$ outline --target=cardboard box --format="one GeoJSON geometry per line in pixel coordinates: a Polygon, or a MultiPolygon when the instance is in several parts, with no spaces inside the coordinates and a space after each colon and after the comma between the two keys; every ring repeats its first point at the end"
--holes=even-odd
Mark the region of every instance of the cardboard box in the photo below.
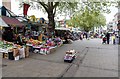
{"type": "Polygon", "coordinates": [[[3,58],[8,59],[8,53],[3,53],[3,58]]]}
{"type": "Polygon", "coordinates": [[[16,48],[14,48],[13,51],[13,56],[15,57],[20,55],[19,50],[16,48]]]}
{"type": "Polygon", "coordinates": [[[51,50],[50,48],[50,53],[52,53],[56,51],[56,48],[52,48],[51,50]]]}

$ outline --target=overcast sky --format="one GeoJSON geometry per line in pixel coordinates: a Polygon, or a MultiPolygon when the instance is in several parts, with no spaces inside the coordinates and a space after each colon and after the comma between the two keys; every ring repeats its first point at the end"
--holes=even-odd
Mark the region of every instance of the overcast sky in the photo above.
{"type": "MultiPolygon", "coordinates": [[[[19,1],[15,0],[11,0],[11,7],[12,13],[13,11],[16,15],[20,15],[23,14],[23,10],[21,10],[23,9],[19,10],[19,1]]],[[[30,15],[34,15],[38,18],[42,17],[46,19],[47,19],[47,14],[46,14],[39,10],[30,10],[29,8],[28,13],[29,17],[30,15]]],[[[118,11],[118,9],[114,7],[110,7],[111,13],[109,14],[104,14],[107,20],[107,23],[111,21],[113,21],[111,20],[115,17],[114,16],[118,11]]],[[[0,5],[2,5],[2,0],[0,0],[0,5]]],[[[59,17],[59,19],[64,19],[64,17],[59,17]]],[[[68,19],[69,19],[68,15],[67,18],[68,19]]]]}

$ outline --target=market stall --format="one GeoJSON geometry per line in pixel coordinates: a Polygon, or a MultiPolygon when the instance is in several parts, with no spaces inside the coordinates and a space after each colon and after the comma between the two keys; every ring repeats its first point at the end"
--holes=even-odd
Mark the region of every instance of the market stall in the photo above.
{"type": "Polygon", "coordinates": [[[22,38],[23,41],[26,41],[26,43],[22,45],[16,44],[15,43],[2,40],[0,42],[0,53],[3,53],[3,58],[11,60],[18,60],[29,57],[29,53],[31,52],[34,53],[38,53],[44,55],[50,54],[54,52],[56,49],[57,48],[61,46],[62,46],[63,43],[62,40],[58,37],[54,38],[49,38],[48,40],[44,41],[41,42],[41,41],[36,40],[32,39],[22,38]]]}
{"type": "Polygon", "coordinates": [[[28,52],[29,54],[28,48],[25,46],[24,46],[14,43],[15,40],[12,39],[14,39],[13,35],[14,36],[13,32],[11,28],[14,28],[20,26],[20,27],[24,25],[25,24],[20,23],[17,19],[8,17],[6,16],[1,16],[0,19],[0,32],[1,30],[0,34],[1,32],[0,47],[0,53],[4,54],[3,55],[3,59],[4,58],[12,60],[17,60],[28,57],[28,52]],[[10,40],[11,38],[12,40],[13,41],[10,40]],[[9,37],[9,42],[8,40],[9,37]]]}
{"type": "Polygon", "coordinates": [[[20,59],[28,57],[29,49],[25,46],[18,45],[11,42],[4,41],[0,41],[0,53],[3,53],[3,58],[9,59],[12,60],[20,60],[20,59]]]}
{"type": "Polygon", "coordinates": [[[12,17],[3,16],[1,17],[4,22],[8,25],[10,26],[8,27],[11,27],[13,29],[14,33],[19,33],[19,32],[23,33],[24,29],[23,25],[24,26],[26,25],[22,23],[17,19],[12,17]]]}
{"type": "MultiPolygon", "coordinates": [[[[3,58],[9,59],[12,60],[18,60],[29,57],[29,55],[31,52],[36,53],[42,54],[46,55],[51,53],[55,51],[57,47],[60,47],[63,43],[63,42],[59,37],[51,38],[46,35],[45,40],[43,40],[43,36],[45,36],[44,30],[47,31],[46,29],[48,28],[46,23],[42,22],[43,23],[32,23],[28,21],[25,26],[25,23],[21,23],[20,21],[20,17],[18,20],[18,17],[14,16],[13,16],[8,12],[9,15],[6,16],[6,11],[5,14],[1,16],[0,21],[0,26],[5,26],[10,28],[3,29],[5,30],[3,35],[5,39],[0,39],[0,53],[3,53],[3,58]],[[33,38],[33,36],[31,32],[32,31],[34,31],[34,39],[31,38],[31,35],[33,38]],[[38,36],[38,33],[37,36],[36,36],[36,32],[40,32],[38,36]],[[21,33],[26,32],[25,34],[20,34],[21,31],[21,33]],[[36,37],[39,38],[35,40],[36,37]],[[23,27],[27,27],[27,29],[25,28],[23,27]],[[8,39],[10,38],[11,38],[9,41],[8,39]],[[28,30],[27,32],[25,31],[28,30]],[[7,39],[5,38],[9,38],[7,39]],[[12,41],[11,40],[12,38],[12,41]]],[[[7,11],[9,10],[4,9],[7,11]]]]}

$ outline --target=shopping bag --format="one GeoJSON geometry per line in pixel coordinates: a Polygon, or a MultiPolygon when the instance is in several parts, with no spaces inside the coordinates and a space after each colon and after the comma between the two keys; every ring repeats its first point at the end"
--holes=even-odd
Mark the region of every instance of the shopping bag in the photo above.
{"type": "Polygon", "coordinates": [[[19,49],[20,57],[21,58],[25,58],[25,48],[21,48],[19,49]]]}
{"type": "Polygon", "coordinates": [[[20,60],[20,56],[16,56],[15,59],[15,61],[20,60]]]}

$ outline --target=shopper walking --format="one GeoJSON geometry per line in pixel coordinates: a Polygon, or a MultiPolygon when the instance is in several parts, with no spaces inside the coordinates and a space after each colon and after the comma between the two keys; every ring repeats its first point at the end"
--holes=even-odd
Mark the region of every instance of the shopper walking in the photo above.
{"type": "Polygon", "coordinates": [[[113,35],[112,33],[112,43],[115,44],[115,38],[116,38],[114,33],[113,35]]]}
{"type": "Polygon", "coordinates": [[[116,34],[115,43],[115,44],[119,44],[119,38],[116,34]]]}
{"type": "Polygon", "coordinates": [[[107,32],[106,36],[107,40],[107,44],[109,44],[110,38],[110,34],[107,32]]]}

